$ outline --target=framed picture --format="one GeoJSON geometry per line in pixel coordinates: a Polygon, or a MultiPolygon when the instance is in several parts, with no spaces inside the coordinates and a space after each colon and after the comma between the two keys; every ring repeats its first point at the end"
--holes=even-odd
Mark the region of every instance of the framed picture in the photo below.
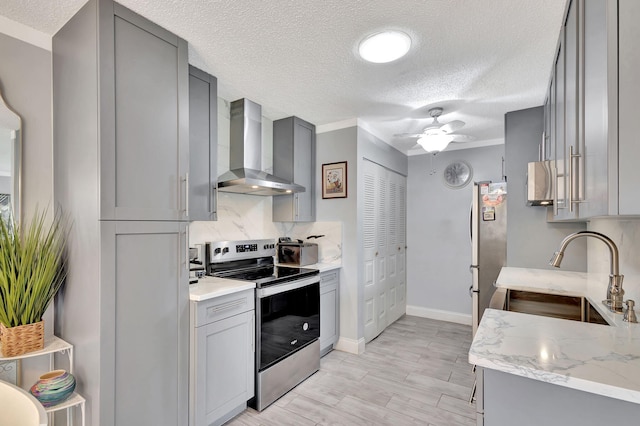
{"type": "Polygon", "coordinates": [[[347,162],[339,162],[335,163],[322,164],[322,199],[339,198],[347,198],[347,162]]]}

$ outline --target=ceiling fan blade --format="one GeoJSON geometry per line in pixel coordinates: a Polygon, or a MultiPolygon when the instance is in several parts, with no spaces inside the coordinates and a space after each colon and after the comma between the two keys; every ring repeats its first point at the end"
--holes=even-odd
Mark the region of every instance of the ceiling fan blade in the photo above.
{"type": "Polygon", "coordinates": [[[455,135],[450,135],[454,137],[454,138],[452,142],[457,143],[471,142],[476,140],[476,138],[472,136],[465,135],[459,134],[453,134],[455,135]]]}
{"type": "Polygon", "coordinates": [[[412,133],[402,133],[398,134],[394,134],[393,137],[398,138],[409,138],[420,137],[424,135],[423,133],[418,134],[412,133]]]}
{"type": "Polygon", "coordinates": [[[459,120],[456,120],[449,122],[441,126],[441,129],[446,133],[452,133],[461,128],[465,125],[465,122],[459,120]]]}

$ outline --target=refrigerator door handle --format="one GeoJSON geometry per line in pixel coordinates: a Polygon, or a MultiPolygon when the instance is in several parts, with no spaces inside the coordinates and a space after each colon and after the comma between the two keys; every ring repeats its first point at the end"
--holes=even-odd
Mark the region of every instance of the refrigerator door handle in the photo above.
{"type": "Polygon", "coordinates": [[[469,272],[472,273],[475,268],[476,270],[479,269],[479,265],[473,265],[473,264],[469,266],[469,272]]]}
{"type": "Polygon", "coordinates": [[[473,286],[472,284],[469,288],[469,297],[473,297],[473,291],[474,293],[473,286]]]}

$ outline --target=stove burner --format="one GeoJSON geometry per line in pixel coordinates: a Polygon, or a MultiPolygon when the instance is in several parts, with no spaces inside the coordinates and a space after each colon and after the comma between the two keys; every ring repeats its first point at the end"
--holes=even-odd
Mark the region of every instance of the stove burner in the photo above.
{"type": "Polygon", "coordinates": [[[264,287],[317,274],[318,270],[272,265],[257,266],[252,268],[245,268],[238,270],[233,269],[213,272],[212,275],[219,277],[246,281],[255,282],[258,288],[264,287]]]}

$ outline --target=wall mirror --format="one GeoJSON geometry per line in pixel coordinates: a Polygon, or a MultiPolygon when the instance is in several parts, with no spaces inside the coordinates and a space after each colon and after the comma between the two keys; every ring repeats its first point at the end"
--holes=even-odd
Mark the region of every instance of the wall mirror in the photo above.
{"type": "Polygon", "coordinates": [[[21,118],[6,103],[0,92],[0,217],[5,220],[10,219],[13,215],[18,221],[20,217],[21,161],[21,118]]]}

